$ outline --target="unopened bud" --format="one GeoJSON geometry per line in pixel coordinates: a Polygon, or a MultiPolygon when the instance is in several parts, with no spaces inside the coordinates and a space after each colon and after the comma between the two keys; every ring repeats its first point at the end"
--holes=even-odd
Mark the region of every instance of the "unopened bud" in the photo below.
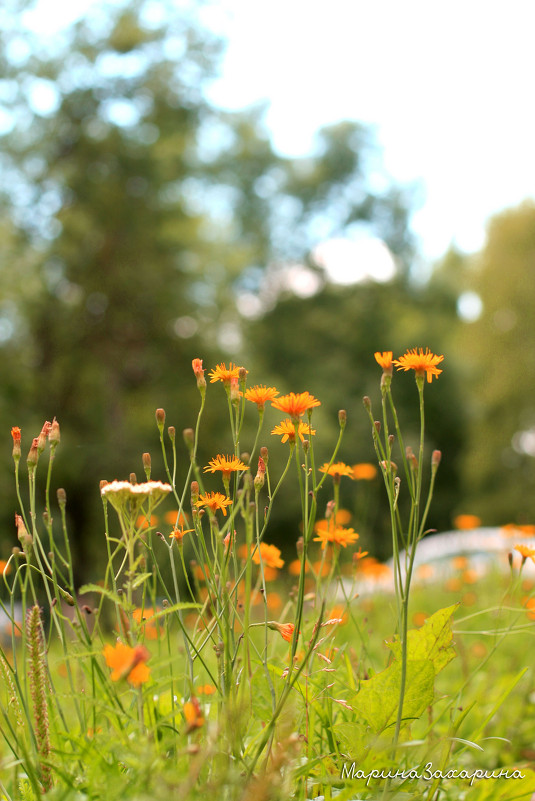
{"type": "Polygon", "coordinates": [[[13,449],[12,453],[14,461],[17,462],[20,460],[21,454],[21,429],[18,427],[12,427],[11,432],[13,440],[13,449]]]}
{"type": "Polygon", "coordinates": [[[203,363],[201,359],[197,358],[192,360],[192,366],[197,382],[197,386],[201,393],[204,394],[206,387],[206,381],[204,375],[204,370],[202,366],[203,363]]]}
{"type": "Polygon", "coordinates": [[[308,439],[304,439],[302,445],[304,453],[307,454],[309,450],[310,446],[310,442],[308,439]]]}
{"type": "Polygon", "coordinates": [[[192,428],[187,428],[183,430],[183,439],[186,446],[189,452],[191,453],[193,449],[195,436],[192,428]]]}
{"type": "Polygon", "coordinates": [[[442,452],[439,450],[434,450],[432,454],[432,468],[437,469],[441,461],[442,456],[442,452]]]}
{"type": "Polygon", "coordinates": [[[39,456],[38,445],[38,438],[34,438],[32,442],[31,448],[28,454],[27,461],[28,468],[34,471],[38,461],[39,456]]]}
{"type": "Polygon", "coordinates": [[[363,404],[365,408],[366,409],[371,412],[372,406],[370,398],[368,396],[364,396],[363,399],[363,404]]]}
{"type": "Polygon", "coordinates": [[[168,429],[168,434],[169,438],[173,444],[175,442],[176,434],[176,430],[175,426],[169,426],[168,429]]]}
{"type": "Polygon", "coordinates": [[[99,482],[99,487],[102,492],[102,490],[103,488],[108,485],[109,482],[106,480],[104,479],[99,482]]]}
{"type": "Polygon", "coordinates": [[[300,536],[297,541],[296,544],[296,550],[298,555],[301,556],[303,552],[304,548],[304,540],[303,536],[300,536]]]}
{"type": "Polygon", "coordinates": [[[37,439],[37,448],[39,455],[44,451],[48,437],[52,424],[47,420],[43,425],[42,429],[37,439]]]}
{"type": "Polygon", "coordinates": [[[393,444],[394,440],[394,436],[395,435],[391,434],[388,436],[388,440],[390,447],[393,444]]]}
{"type": "Polygon", "coordinates": [[[261,456],[258,461],[258,468],[256,476],[254,480],[254,487],[256,492],[259,492],[262,487],[264,486],[265,480],[266,466],[261,456]]]}
{"type": "Polygon", "coordinates": [[[338,413],[339,424],[341,429],[344,429],[346,425],[347,421],[347,413],[345,409],[341,409],[338,413]]]}
{"type": "Polygon", "coordinates": [[[239,369],[238,376],[240,384],[245,385],[245,383],[248,372],[244,367],[240,367],[239,369]]]}
{"type": "Polygon", "coordinates": [[[234,377],[231,377],[230,384],[230,399],[232,403],[236,405],[239,403],[241,395],[240,394],[238,378],[234,377]]]}
{"type": "Polygon", "coordinates": [[[163,433],[163,429],[165,422],[166,415],[164,409],[158,408],[155,413],[156,420],[159,431],[163,433]]]}
{"type": "Polygon", "coordinates": [[[327,520],[331,518],[332,514],[334,513],[335,507],[336,505],[334,500],[331,500],[327,503],[325,516],[327,520]]]}
{"type": "Polygon", "coordinates": [[[129,476],[129,482],[132,484],[137,484],[137,477],[135,473],[133,472],[131,472],[129,476]]]}
{"type": "Polygon", "coordinates": [[[416,472],[418,469],[418,462],[417,458],[414,453],[411,446],[406,446],[406,457],[408,461],[411,468],[416,472]]]}
{"type": "Polygon", "coordinates": [[[260,448],[260,455],[264,462],[267,467],[269,459],[269,454],[268,449],[265,445],[260,448]]]}
{"type": "Polygon", "coordinates": [[[60,442],[60,427],[58,422],[54,416],[48,436],[49,443],[52,448],[57,446],[60,442]]]}
{"type": "Polygon", "coordinates": [[[380,434],[381,430],[381,422],[377,420],[375,421],[374,422],[374,427],[377,434],[380,434]]]}
{"type": "Polygon", "coordinates": [[[32,537],[27,530],[23,520],[22,516],[15,514],[15,522],[17,529],[17,536],[22,546],[23,550],[28,558],[31,553],[33,542],[32,537]]]}
{"type": "Polygon", "coordinates": [[[144,470],[148,481],[150,481],[151,471],[151,457],[150,453],[146,452],[142,454],[142,461],[144,470]]]}
{"type": "Polygon", "coordinates": [[[199,485],[197,481],[192,481],[191,484],[191,502],[192,506],[196,504],[196,503],[199,499],[199,485]]]}

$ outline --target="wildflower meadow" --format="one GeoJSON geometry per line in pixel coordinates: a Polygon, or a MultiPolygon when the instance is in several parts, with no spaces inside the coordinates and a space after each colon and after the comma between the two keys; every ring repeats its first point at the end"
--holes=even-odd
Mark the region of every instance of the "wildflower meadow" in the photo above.
{"type": "MultiPolygon", "coordinates": [[[[417,558],[421,542],[432,543],[432,497],[443,454],[426,446],[425,393],[440,393],[440,377],[448,359],[416,347],[395,359],[392,352],[376,352],[377,394],[339,412],[337,441],[327,443],[313,415],[322,402],[310,391],[290,391],[263,385],[242,366],[222,363],[207,372],[200,357],[191,362],[200,400],[195,425],[180,432],[180,422],[157,408],[153,443],[164,472],[154,476],[150,452],[143,453],[138,467],[144,478],[110,476],[88,491],[101,494],[103,523],[91,546],[102,555],[103,572],[79,587],[72,567],[68,488],[54,487],[53,463],[61,458],[60,423],[47,421],[35,439],[12,425],[14,476],[18,501],[11,554],[1,554],[0,719],[0,798],[4,801],[48,799],[71,801],[159,801],[215,798],[231,801],[398,799],[528,801],[535,798],[534,594],[532,528],[510,530],[508,555],[491,559],[484,572],[463,553],[438,565],[422,565],[417,558]],[[389,510],[393,559],[384,564],[373,551],[373,530],[363,548],[359,515],[342,506],[341,485],[364,489],[374,481],[380,486],[373,500],[389,510]],[[272,518],[284,483],[300,500],[301,520],[281,544],[272,542],[272,518]],[[219,411],[227,447],[204,463],[197,458],[207,406],[219,411]],[[415,441],[407,441],[397,418],[395,395],[397,381],[414,383],[415,441]],[[376,463],[359,462],[359,444],[346,436],[352,414],[368,416],[376,463]],[[284,455],[283,468],[274,470],[273,452],[284,455]]],[[[467,515],[460,529],[472,527],[467,515]]]]}

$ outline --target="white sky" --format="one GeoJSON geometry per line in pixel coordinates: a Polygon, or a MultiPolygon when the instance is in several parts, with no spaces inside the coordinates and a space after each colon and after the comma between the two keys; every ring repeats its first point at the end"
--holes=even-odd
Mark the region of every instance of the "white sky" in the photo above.
{"type": "Polygon", "coordinates": [[[321,125],[347,118],[375,124],[388,170],[398,181],[423,180],[426,197],[424,207],[415,215],[414,226],[426,257],[439,258],[453,240],[465,251],[477,250],[484,241],[485,221],[491,214],[535,194],[535,161],[534,56],[535,4],[532,0],[449,0],[328,0],[220,0],[219,9],[227,13],[225,25],[230,41],[222,79],[211,96],[226,107],[237,108],[266,97],[270,104],[267,120],[277,149],[286,154],[301,155],[311,149],[314,131],[321,125]]]}

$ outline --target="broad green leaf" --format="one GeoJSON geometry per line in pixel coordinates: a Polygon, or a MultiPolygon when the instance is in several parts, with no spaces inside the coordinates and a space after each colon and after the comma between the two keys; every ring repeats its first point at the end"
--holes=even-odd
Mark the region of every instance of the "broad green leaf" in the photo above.
{"type": "MultiPolygon", "coordinates": [[[[451,618],[459,604],[455,604],[449,607],[439,610],[427,619],[421,628],[409,630],[407,634],[407,657],[409,661],[416,660],[428,660],[432,663],[435,675],[443,669],[456,655],[452,642],[451,618]]],[[[397,660],[401,660],[401,642],[397,639],[388,644],[397,660]]]]}
{"type": "MultiPolygon", "coordinates": [[[[396,722],[397,717],[401,680],[401,663],[397,660],[390,664],[387,668],[370,679],[361,682],[359,691],[352,700],[351,704],[359,717],[364,718],[375,733],[379,732],[396,722]]],[[[434,681],[435,673],[431,661],[424,659],[408,661],[402,716],[403,720],[419,718],[423,711],[432,703],[434,695],[434,681]]]]}

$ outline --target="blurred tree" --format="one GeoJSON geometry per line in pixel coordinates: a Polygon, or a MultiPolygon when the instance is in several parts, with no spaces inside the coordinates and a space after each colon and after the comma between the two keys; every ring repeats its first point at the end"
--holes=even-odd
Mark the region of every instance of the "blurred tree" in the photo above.
{"type": "MultiPolygon", "coordinates": [[[[177,9],[174,4],[145,1],[94,5],[80,21],[47,38],[41,35],[27,3],[11,0],[3,10],[0,35],[3,191],[0,196],[10,245],[0,284],[11,327],[2,346],[15,368],[4,388],[7,420],[22,427],[26,447],[46,417],[58,416],[64,435],[57,480],[67,486],[84,566],[93,531],[101,529],[97,479],[123,477],[155,441],[152,408],[164,405],[179,428],[193,424],[197,396],[189,362],[194,355],[214,364],[219,346],[239,354],[241,323],[235,304],[236,293],[259,290],[265,266],[304,258],[314,243],[364,224],[387,241],[407,271],[413,248],[407,229],[410,197],[383,177],[370,130],[349,122],[322,131],[315,156],[307,159],[284,159],[275,155],[263,126],[262,107],[231,115],[209,106],[205,89],[216,75],[224,44],[208,30],[210,3],[192,2],[177,9]],[[21,291],[10,295],[6,289],[18,275],[21,291]]],[[[213,412],[207,410],[208,427],[218,441],[213,412]]]]}
{"type": "Polygon", "coordinates": [[[533,325],[535,305],[535,203],[531,201],[493,217],[489,225],[486,245],[475,260],[472,285],[484,304],[481,317],[470,325],[470,347],[465,351],[467,380],[470,387],[470,431],[465,463],[464,477],[470,508],[487,523],[496,525],[508,522],[535,523],[535,402],[532,395],[535,382],[535,331],[533,325]]]}

